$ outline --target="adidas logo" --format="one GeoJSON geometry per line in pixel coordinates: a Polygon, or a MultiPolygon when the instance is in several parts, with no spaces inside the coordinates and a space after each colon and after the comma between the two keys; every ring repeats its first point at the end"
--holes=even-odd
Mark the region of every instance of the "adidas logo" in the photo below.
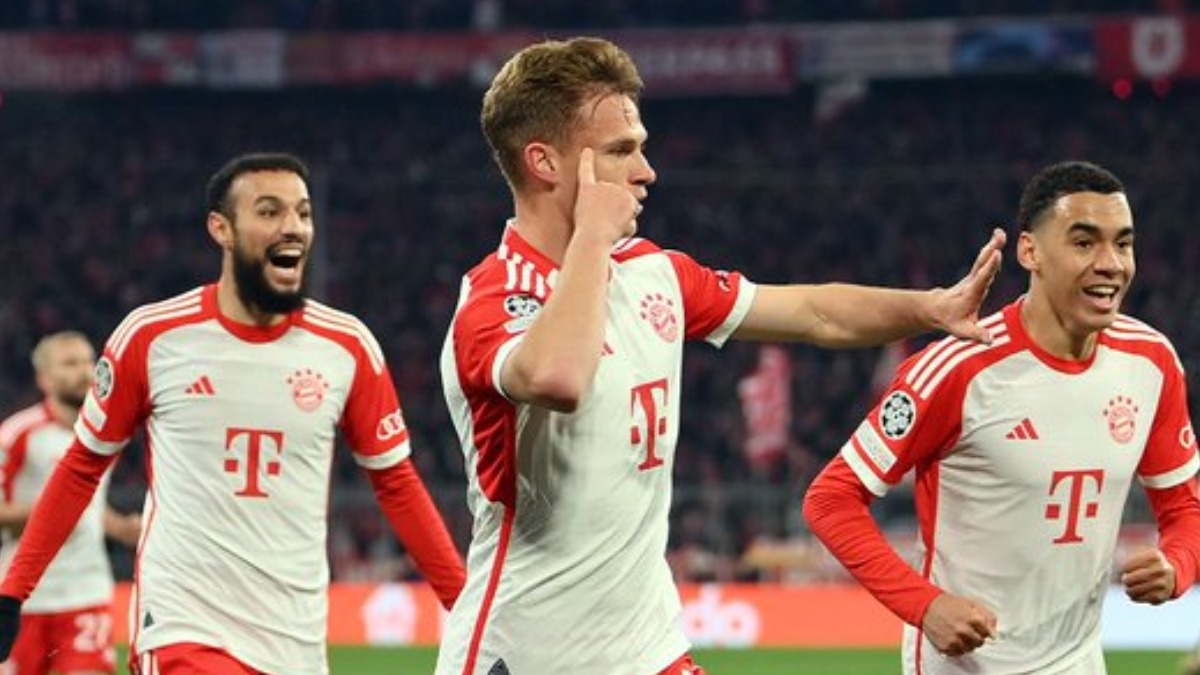
{"type": "Polygon", "coordinates": [[[191,395],[210,396],[217,394],[215,389],[207,375],[203,375],[185,389],[185,394],[191,395]]]}
{"type": "Polygon", "coordinates": [[[1006,434],[1005,438],[1011,440],[1037,440],[1040,438],[1033,424],[1029,418],[1024,418],[1021,422],[1006,434]]]}

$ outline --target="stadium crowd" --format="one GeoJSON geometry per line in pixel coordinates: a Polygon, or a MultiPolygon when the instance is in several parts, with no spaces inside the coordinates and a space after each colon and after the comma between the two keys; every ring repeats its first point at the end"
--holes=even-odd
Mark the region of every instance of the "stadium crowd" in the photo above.
{"type": "MultiPolygon", "coordinates": [[[[463,272],[496,245],[509,198],[478,131],[479,91],[463,88],[433,92],[313,89],[273,93],[153,92],[77,95],[8,95],[0,106],[0,162],[4,177],[0,202],[0,410],[11,411],[34,400],[27,354],[40,335],[68,328],[82,329],[99,345],[131,307],[211,281],[212,244],[204,230],[202,181],[227,157],[255,147],[294,151],[312,163],[319,235],[314,295],[361,316],[384,343],[413,435],[416,460],[461,544],[471,527],[463,496],[462,460],[440,389],[437,360],[463,272]]],[[[1010,224],[1022,180],[1049,160],[1086,157],[1124,176],[1138,217],[1139,274],[1125,309],[1172,336],[1193,379],[1200,366],[1200,240],[1190,234],[1200,185],[1200,155],[1186,151],[1200,122],[1200,91],[1181,86],[1164,97],[1141,93],[1122,101],[1094,82],[1051,79],[875,84],[865,99],[833,120],[814,123],[812,89],[765,98],[645,99],[642,113],[653,130],[648,153],[660,176],[639,222],[643,233],[665,246],[686,249],[711,266],[744,270],[754,281],[845,280],[876,284],[926,286],[955,281],[993,224],[1010,224]]],[[[798,507],[803,489],[868,409],[879,350],[831,352],[789,347],[793,367],[791,444],[781,460],[761,467],[746,461],[737,385],[758,360],[754,345],[732,345],[719,363],[708,347],[693,347],[685,362],[687,398],[676,465],[672,555],[681,579],[759,579],[776,563],[745,556],[757,543],[802,534],[798,507]]],[[[391,579],[411,575],[347,452],[338,454],[330,545],[336,578],[391,579]]],[[[137,507],[144,481],[140,450],[131,446],[119,466],[112,490],[125,508],[137,507]]],[[[1025,280],[1010,258],[992,294],[1011,298],[1025,280]]]]}

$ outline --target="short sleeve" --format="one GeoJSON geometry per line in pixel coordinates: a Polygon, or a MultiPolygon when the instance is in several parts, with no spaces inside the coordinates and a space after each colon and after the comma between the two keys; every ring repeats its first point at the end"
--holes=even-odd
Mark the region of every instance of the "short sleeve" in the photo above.
{"type": "Polygon", "coordinates": [[[951,448],[961,432],[961,411],[965,385],[956,378],[948,378],[930,391],[915,389],[910,381],[910,374],[925,352],[915,354],[904,362],[883,396],[839,451],[841,455],[866,487],[877,496],[882,496],[913,467],[936,460],[951,448]]]}
{"type": "Polygon", "coordinates": [[[1182,367],[1172,353],[1167,352],[1164,357],[1156,360],[1164,376],[1158,408],[1150,430],[1145,452],[1138,468],[1139,479],[1149,488],[1160,489],[1172,487],[1192,478],[1200,467],[1194,430],[1188,413],[1186,381],[1182,367]]]}
{"type": "Polygon", "coordinates": [[[470,295],[455,317],[452,332],[454,355],[462,388],[466,393],[490,391],[505,395],[500,384],[500,369],[505,359],[519,343],[542,307],[542,302],[533,295],[520,292],[505,292],[501,287],[491,287],[470,295]]]}
{"type": "Polygon", "coordinates": [[[75,425],[75,433],[82,444],[97,454],[110,455],[119,452],[130,439],[149,413],[147,359],[149,340],[145,334],[120,339],[110,338],[95,368],[95,381],[85,400],[75,425]]]}
{"type": "Polygon", "coordinates": [[[410,437],[391,374],[377,342],[364,325],[360,330],[371,339],[365,342],[355,342],[355,375],[340,422],[340,428],[358,464],[364,468],[376,470],[388,468],[401,462],[411,454],[410,437]],[[373,357],[365,353],[366,349],[377,350],[373,357]]]}
{"type": "Polygon", "coordinates": [[[678,251],[666,251],[680,284],[684,305],[686,336],[688,340],[703,339],[716,346],[722,345],[741,323],[750,306],[757,288],[739,273],[711,269],[699,263],[686,254],[678,251]]]}

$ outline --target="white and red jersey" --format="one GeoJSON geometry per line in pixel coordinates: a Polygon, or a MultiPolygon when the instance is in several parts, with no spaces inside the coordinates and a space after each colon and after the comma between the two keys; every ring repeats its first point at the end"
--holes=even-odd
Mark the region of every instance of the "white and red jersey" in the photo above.
{"type": "Polygon", "coordinates": [[[1093,357],[1080,362],[1057,359],[1034,344],[1020,322],[1021,299],[983,322],[996,338],[990,346],[946,337],[905,361],[888,392],[840,453],[868,489],[880,497],[912,468],[916,473],[915,496],[919,527],[917,570],[938,588],[981,601],[997,613],[999,636],[968,656],[943,658],[913,625],[906,626],[903,652],[904,672],[924,675],[1046,673],[1103,674],[1099,624],[1124,506],[1135,477],[1148,490],[1169,488],[1190,480],[1200,465],[1188,412],[1184,373],[1168,339],[1142,322],[1122,316],[1099,334],[1093,357]]]}
{"type": "Polygon", "coordinates": [[[562,673],[608,675],[645,675],[660,672],[690,647],[677,622],[681,607],[665,557],[675,444],[679,430],[682,356],[684,339],[704,339],[719,347],[741,322],[754,297],[754,286],[737,274],[712,271],[679,252],[664,251],[642,239],[623,240],[612,252],[607,297],[607,323],[602,357],[593,384],[576,412],[567,414],[509,400],[499,386],[500,369],[554,289],[557,267],[508,227],[498,250],[465,276],[457,310],[442,353],[442,375],[449,408],[462,444],[469,481],[468,502],[475,518],[466,585],[447,621],[436,672],[440,675],[484,675],[502,660],[512,673],[562,673]]]}
{"type": "Polygon", "coordinates": [[[132,647],[140,652],[183,641],[222,648],[244,663],[266,673],[326,674],[327,568],[326,539],[328,493],[336,430],[341,429],[359,465],[373,470],[396,465],[409,455],[408,435],[382,352],[369,330],[356,318],[311,301],[274,327],[258,328],[231,322],[218,311],[214,285],[132,311],[111,336],[97,367],[97,381],[82,410],[76,429],[80,442],[98,454],[116,453],[140,427],[144,429],[149,479],[131,620],[132,647]]]}
{"type": "MultiPolygon", "coordinates": [[[[46,571],[34,593],[22,604],[22,613],[37,614],[56,613],[93,607],[111,602],[113,594],[112,572],[104,543],[103,519],[108,481],[102,483],[70,536],[46,571]]],[[[0,425],[0,455],[3,459],[2,486],[5,502],[30,506],[36,502],[53,471],[73,441],[72,429],[54,420],[47,403],[43,402],[16,413],[0,425]]],[[[0,558],[6,567],[17,544],[16,540],[5,542],[0,558]]]]}

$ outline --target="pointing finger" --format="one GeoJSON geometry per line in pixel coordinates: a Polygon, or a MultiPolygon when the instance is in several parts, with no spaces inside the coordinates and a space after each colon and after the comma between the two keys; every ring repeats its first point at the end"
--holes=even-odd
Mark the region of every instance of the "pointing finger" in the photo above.
{"type": "Polygon", "coordinates": [[[594,151],[590,148],[584,148],[580,154],[578,173],[578,177],[581,184],[590,185],[595,184],[596,180],[594,164],[594,151]]]}

